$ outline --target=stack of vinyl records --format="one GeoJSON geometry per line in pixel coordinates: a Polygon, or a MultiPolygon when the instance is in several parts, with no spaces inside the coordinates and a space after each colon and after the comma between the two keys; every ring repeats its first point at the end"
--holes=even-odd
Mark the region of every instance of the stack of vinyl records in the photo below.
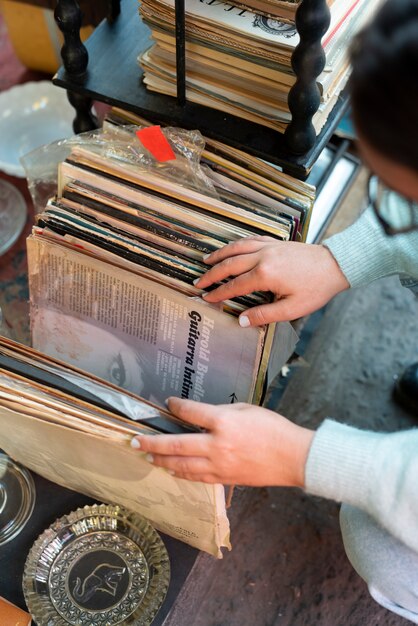
{"type": "MultiPolygon", "coordinates": [[[[291,67],[292,54],[300,39],[294,21],[294,14],[298,3],[267,0],[244,0],[233,5],[213,0],[186,0],[186,97],[190,101],[220,110],[283,132],[291,119],[288,103],[288,93],[295,81],[295,75],[291,67]]],[[[380,0],[328,0],[331,16],[330,26],[322,41],[326,57],[326,66],[317,81],[321,96],[321,104],[312,121],[317,133],[321,130],[347,81],[349,73],[348,48],[353,36],[373,14],[380,0]]],[[[150,28],[154,43],[138,60],[144,70],[144,82],[149,90],[176,96],[175,0],[140,0],[140,15],[150,28]]]]}
{"type": "MultiPolygon", "coordinates": [[[[267,207],[279,214],[283,213],[296,219],[297,229],[292,233],[295,240],[315,244],[322,237],[333,214],[349,187],[360,163],[352,154],[341,154],[341,147],[337,150],[331,143],[324,149],[315,163],[306,181],[302,181],[284,173],[280,167],[227,144],[204,136],[205,145],[201,152],[200,163],[210,181],[212,182],[220,197],[226,198],[229,192],[235,193],[240,203],[254,202],[253,207],[259,210],[260,206],[267,207]]],[[[114,106],[107,114],[104,125],[110,129],[133,125],[146,127],[152,125],[150,121],[139,115],[114,106]]]]}
{"type": "MultiPolygon", "coordinates": [[[[288,221],[287,232],[282,232],[282,238],[288,240],[306,241],[314,202],[316,198],[316,187],[308,182],[302,181],[282,172],[280,168],[248,153],[208,137],[204,137],[205,146],[202,150],[200,161],[205,173],[214,187],[220,199],[228,203],[233,203],[245,207],[257,220],[257,215],[264,215],[276,220],[276,228],[283,219],[288,221]]],[[[151,123],[141,116],[114,106],[105,118],[104,127],[110,129],[133,125],[148,127],[151,123]]],[[[234,236],[231,230],[230,237],[234,236]]]]}
{"type": "MultiPolygon", "coordinates": [[[[271,294],[262,291],[225,301],[220,308],[206,304],[194,282],[208,269],[203,257],[232,241],[255,235],[269,236],[281,240],[300,239],[309,219],[313,192],[312,186],[296,181],[278,171],[276,177],[282,184],[272,183],[258,175],[259,184],[265,180],[266,193],[251,189],[227,174],[230,169],[239,174],[246,169],[205,149],[205,155],[219,170],[207,168],[213,179],[199,174],[200,163],[181,154],[194,148],[188,132],[176,129],[107,126],[91,144],[73,147],[67,159],[59,164],[57,193],[39,215],[27,244],[30,286],[32,343],[35,348],[53,357],[62,359],[162,406],[168,394],[207,402],[260,401],[268,370],[278,372],[270,359],[275,327],[242,329],[235,319],[245,308],[271,301],[271,294]],[[166,162],[141,147],[149,141],[172,154],[166,162]]],[[[279,369],[290,355],[291,351],[281,361],[279,369]]]]}
{"type": "Polygon", "coordinates": [[[165,409],[165,399],[171,395],[210,403],[261,402],[263,393],[293,352],[298,337],[289,322],[242,329],[235,316],[249,305],[271,301],[272,294],[260,291],[216,305],[207,303],[194,282],[207,268],[203,256],[230,242],[249,235],[268,235],[279,240],[303,238],[313,203],[314,187],[291,178],[269,165],[250,161],[259,172],[245,168],[245,155],[220,145],[205,148],[201,133],[174,128],[127,125],[122,112],[112,114],[100,131],[68,140],[68,156],[58,164],[57,193],[42,206],[27,242],[32,351],[0,339],[0,445],[11,457],[24,460],[28,467],[51,480],[104,501],[116,502],[146,516],[156,528],[216,556],[230,541],[223,486],[184,481],[148,463],[143,453],[133,450],[128,443],[137,433],[185,433],[198,429],[181,422],[165,409]],[[255,181],[254,189],[239,179],[246,177],[255,181]],[[206,162],[206,173],[202,171],[201,158],[206,162]]]}

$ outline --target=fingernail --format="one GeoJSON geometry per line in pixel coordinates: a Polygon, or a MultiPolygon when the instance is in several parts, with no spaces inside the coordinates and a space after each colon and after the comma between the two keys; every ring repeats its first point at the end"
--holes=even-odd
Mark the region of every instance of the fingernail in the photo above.
{"type": "Polygon", "coordinates": [[[130,443],[131,447],[135,449],[139,449],[141,448],[141,444],[139,440],[137,438],[133,438],[130,443]]]}
{"type": "Polygon", "coordinates": [[[204,255],[202,258],[204,262],[208,260],[207,259],[211,256],[211,253],[204,255]]]}
{"type": "Polygon", "coordinates": [[[152,463],[154,462],[154,457],[153,455],[148,453],[149,454],[146,454],[145,458],[147,462],[152,463]]]}
{"type": "Polygon", "coordinates": [[[200,280],[200,278],[200,277],[193,280],[193,285],[196,285],[200,280]]]}
{"type": "Polygon", "coordinates": [[[210,292],[202,292],[201,295],[202,298],[205,298],[208,294],[210,292]]]}
{"type": "Polygon", "coordinates": [[[250,326],[250,321],[248,317],[244,315],[241,315],[239,318],[239,325],[244,328],[246,328],[250,326]]]}
{"type": "Polygon", "coordinates": [[[175,476],[175,471],[170,469],[169,470],[168,468],[167,473],[173,476],[175,476]]]}

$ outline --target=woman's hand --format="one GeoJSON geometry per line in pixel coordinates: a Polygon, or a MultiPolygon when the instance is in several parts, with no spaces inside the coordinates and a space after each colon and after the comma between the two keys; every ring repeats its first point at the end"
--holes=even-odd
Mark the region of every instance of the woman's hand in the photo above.
{"type": "Polygon", "coordinates": [[[165,468],[177,477],[209,483],[236,484],[254,486],[304,486],[305,465],[314,432],[294,424],[284,417],[266,409],[243,403],[220,405],[213,405],[170,397],[167,408],[176,416],[184,421],[204,428],[206,433],[175,435],[137,436],[132,441],[132,446],[150,454],[148,458],[154,465],[165,468]]]}
{"type": "Polygon", "coordinates": [[[321,245],[306,244],[294,242],[281,242],[271,238],[262,236],[241,239],[218,250],[206,257],[205,262],[214,265],[195,284],[199,288],[204,290],[214,283],[227,279],[227,283],[204,295],[205,301],[213,303],[258,291],[271,291],[278,298],[275,302],[254,307],[242,313],[239,320],[241,326],[256,326],[278,321],[292,320],[310,313],[320,308],[339,292],[349,288],[349,283],[329,250],[321,245]]]}

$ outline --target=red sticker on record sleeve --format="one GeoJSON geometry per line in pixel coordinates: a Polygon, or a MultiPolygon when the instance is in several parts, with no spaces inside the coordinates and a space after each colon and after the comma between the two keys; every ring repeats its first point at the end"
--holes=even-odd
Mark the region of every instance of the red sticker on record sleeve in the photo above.
{"type": "Polygon", "coordinates": [[[162,162],[176,159],[174,152],[162,131],[160,126],[151,126],[137,131],[136,134],[138,138],[146,149],[150,152],[157,161],[162,162]]]}

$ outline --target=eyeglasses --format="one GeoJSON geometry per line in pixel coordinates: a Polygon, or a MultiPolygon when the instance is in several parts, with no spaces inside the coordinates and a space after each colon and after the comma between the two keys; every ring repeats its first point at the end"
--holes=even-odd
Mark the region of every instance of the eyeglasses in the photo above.
{"type": "Polygon", "coordinates": [[[388,187],[375,175],[371,175],[368,182],[368,197],[369,203],[372,207],[378,220],[387,235],[391,236],[410,232],[418,229],[418,202],[410,200],[388,187]]]}

